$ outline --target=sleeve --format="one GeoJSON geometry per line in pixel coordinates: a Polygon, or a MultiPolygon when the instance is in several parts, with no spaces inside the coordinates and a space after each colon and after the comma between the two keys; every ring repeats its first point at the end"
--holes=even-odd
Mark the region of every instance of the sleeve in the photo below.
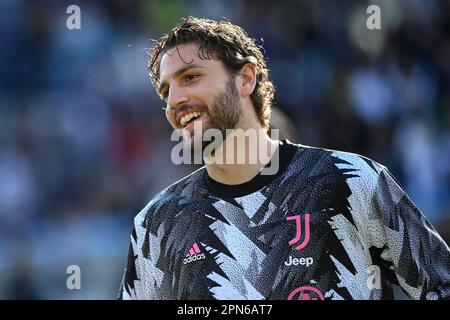
{"type": "Polygon", "coordinates": [[[390,261],[390,272],[397,283],[410,299],[426,299],[430,300],[443,299],[450,299],[450,251],[448,246],[425,217],[410,199],[393,176],[387,169],[383,168],[379,175],[372,198],[372,204],[380,226],[385,245],[384,259],[390,261]]]}
{"type": "Polygon", "coordinates": [[[136,261],[138,256],[136,245],[137,241],[137,237],[136,232],[134,227],[131,234],[130,243],[128,253],[127,263],[121,283],[117,300],[135,300],[143,298],[138,294],[143,291],[140,290],[141,282],[138,276],[138,269],[136,265],[136,261]]]}

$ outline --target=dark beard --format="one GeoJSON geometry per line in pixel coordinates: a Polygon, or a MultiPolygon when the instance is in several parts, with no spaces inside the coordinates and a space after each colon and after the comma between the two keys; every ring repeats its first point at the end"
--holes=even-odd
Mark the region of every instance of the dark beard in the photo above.
{"type": "Polygon", "coordinates": [[[217,129],[221,132],[224,142],[226,138],[226,129],[234,129],[239,121],[242,113],[242,110],[239,98],[239,94],[234,79],[229,79],[227,83],[224,91],[219,93],[215,96],[214,101],[210,108],[204,108],[207,115],[207,121],[202,129],[202,139],[201,150],[194,149],[195,145],[190,147],[191,153],[203,152],[208,145],[214,142],[214,138],[212,141],[205,141],[203,138],[203,133],[208,129],[217,129]]]}
{"type": "Polygon", "coordinates": [[[238,93],[234,79],[230,79],[226,85],[225,91],[220,93],[216,96],[210,112],[208,116],[209,121],[206,129],[209,128],[215,128],[220,130],[225,141],[226,133],[226,129],[234,129],[239,121],[241,116],[242,111],[238,93]]]}

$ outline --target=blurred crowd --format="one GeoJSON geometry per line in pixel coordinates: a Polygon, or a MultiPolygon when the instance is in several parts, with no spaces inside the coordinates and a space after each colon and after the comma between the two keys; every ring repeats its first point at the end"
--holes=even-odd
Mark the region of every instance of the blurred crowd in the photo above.
{"type": "Polygon", "coordinates": [[[125,262],[132,219],[154,194],[194,169],[188,166],[175,166],[171,161],[170,127],[165,118],[162,103],[152,89],[147,72],[147,52],[152,42],[187,15],[218,19],[225,18],[245,28],[264,48],[276,92],[274,124],[283,123],[281,133],[297,143],[359,153],[387,166],[398,179],[413,201],[449,243],[450,227],[450,0],[305,1],[207,0],[181,1],[144,0],[138,1],[31,1],[3,0],[0,4],[0,243],[0,298],[84,298],[105,299],[114,298],[125,262]],[[84,289],[76,293],[67,291],[65,270],[69,264],[82,264],[88,281],[83,279],[84,289]],[[381,9],[381,30],[369,30],[366,26],[368,4],[378,4],[381,9]],[[81,30],[68,30],[66,7],[75,3],[81,8],[81,30]]]}

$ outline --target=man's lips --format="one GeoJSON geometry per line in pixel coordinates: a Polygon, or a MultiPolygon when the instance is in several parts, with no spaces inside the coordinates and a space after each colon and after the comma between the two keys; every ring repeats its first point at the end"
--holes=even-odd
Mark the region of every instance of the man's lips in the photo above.
{"type": "MultiPolygon", "coordinates": [[[[176,114],[176,124],[178,128],[183,128],[182,124],[181,123],[182,118],[190,114],[196,113],[201,113],[200,117],[197,118],[201,118],[202,115],[203,117],[203,111],[202,111],[198,109],[192,109],[190,110],[184,111],[180,111],[180,112],[176,114]]],[[[189,120],[188,124],[190,122],[189,120]]]]}
{"type": "Polygon", "coordinates": [[[194,128],[195,122],[199,121],[203,121],[204,114],[201,115],[201,116],[194,119],[188,122],[184,128],[183,126],[183,129],[188,131],[192,133],[194,130],[194,128]]]}

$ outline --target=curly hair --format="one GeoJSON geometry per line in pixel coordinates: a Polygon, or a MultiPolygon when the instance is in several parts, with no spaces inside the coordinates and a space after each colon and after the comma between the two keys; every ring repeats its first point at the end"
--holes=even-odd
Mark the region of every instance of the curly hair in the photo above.
{"type": "Polygon", "coordinates": [[[199,50],[198,54],[200,59],[214,59],[221,60],[228,71],[232,74],[236,74],[245,64],[250,63],[254,64],[257,69],[256,87],[251,95],[251,99],[260,123],[265,129],[269,129],[270,110],[275,90],[274,86],[268,76],[268,69],[263,55],[261,51],[262,47],[257,45],[254,39],[250,38],[244,29],[227,21],[217,21],[189,16],[189,17],[182,19],[182,23],[176,26],[168,33],[162,36],[154,45],[150,51],[149,55],[148,70],[153,86],[157,89],[159,87],[160,73],[160,64],[162,56],[169,50],[174,48],[179,45],[193,42],[199,44],[199,50]]]}

